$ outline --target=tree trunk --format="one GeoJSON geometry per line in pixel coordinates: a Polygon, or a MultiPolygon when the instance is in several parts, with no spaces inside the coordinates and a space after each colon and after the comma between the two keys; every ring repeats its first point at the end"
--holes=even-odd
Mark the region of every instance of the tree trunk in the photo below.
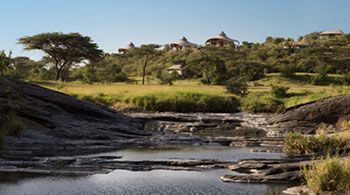
{"type": "Polygon", "coordinates": [[[60,77],[60,71],[57,67],[56,69],[56,81],[58,81],[60,77]]]}
{"type": "Polygon", "coordinates": [[[145,60],[145,61],[142,68],[142,85],[146,84],[145,83],[146,68],[147,64],[147,60],[145,60]]]}

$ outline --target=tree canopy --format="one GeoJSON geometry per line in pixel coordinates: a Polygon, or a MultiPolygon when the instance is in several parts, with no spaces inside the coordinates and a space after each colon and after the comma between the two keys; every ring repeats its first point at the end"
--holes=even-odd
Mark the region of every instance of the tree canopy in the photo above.
{"type": "Polygon", "coordinates": [[[72,33],[66,34],[58,32],[51,33],[44,33],[32,36],[23,37],[19,39],[19,43],[24,45],[26,50],[39,50],[43,51],[46,55],[46,59],[54,65],[56,72],[56,80],[60,79],[64,79],[62,76],[62,71],[68,72],[72,65],[79,63],[85,60],[93,61],[97,61],[101,59],[103,54],[103,51],[99,49],[97,44],[92,42],[91,38],[87,36],[83,36],[78,33],[72,33]]]}

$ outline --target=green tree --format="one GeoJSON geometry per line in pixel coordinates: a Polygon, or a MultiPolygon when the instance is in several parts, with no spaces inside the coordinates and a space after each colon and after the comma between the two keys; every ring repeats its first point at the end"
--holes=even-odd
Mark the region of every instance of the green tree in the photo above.
{"type": "Polygon", "coordinates": [[[7,73],[10,68],[11,62],[11,51],[8,57],[5,52],[6,51],[2,51],[1,53],[0,51],[0,75],[3,76],[7,73]]]}
{"type": "Polygon", "coordinates": [[[93,61],[97,61],[101,59],[103,54],[103,51],[99,49],[97,44],[93,43],[90,37],[80,35],[79,33],[73,33],[65,34],[58,32],[51,33],[44,33],[32,36],[23,37],[19,39],[19,43],[24,45],[26,50],[39,50],[43,51],[46,55],[45,57],[51,62],[53,63],[56,71],[56,80],[63,79],[62,74],[63,71],[69,71],[69,69],[72,65],[83,62],[85,60],[93,61]]]}
{"type": "Polygon", "coordinates": [[[159,48],[162,46],[155,44],[149,44],[147,45],[142,45],[139,47],[132,50],[128,53],[128,55],[133,57],[137,62],[140,62],[141,60],[142,66],[142,83],[144,86],[146,74],[146,69],[149,62],[154,59],[160,55],[161,55],[161,51],[159,51],[159,48]]]}

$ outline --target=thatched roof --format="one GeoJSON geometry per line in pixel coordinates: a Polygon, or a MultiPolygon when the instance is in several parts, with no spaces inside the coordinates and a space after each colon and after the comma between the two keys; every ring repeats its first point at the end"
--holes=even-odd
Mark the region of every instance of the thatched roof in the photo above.
{"type": "Polygon", "coordinates": [[[335,30],[327,30],[322,32],[321,35],[342,35],[345,33],[341,30],[337,29],[335,30]]]}
{"type": "Polygon", "coordinates": [[[118,49],[119,53],[124,53],[129,51],[135,48],[135,46],[131,41],[128,46],[126,48],[122,48],[118,49]]]}
{"type": "Polygon", "coordinates": [[[168,68],[168,70],[182,70],[182,65],[180,64],[174,64],[174,65],[168,68]]]}
{"type": "Polygon", "coordinates": [[[196,44],[189,42],[186,37],[184,37],[181,39],[176,43],[171,43],[170,46],[173,47],[178,47],[176,46],[185,47],[195,47],[196,45],[196,44]]]}
{"type": "Polygon", "coordinates": [[[308,46],[309,44],[305,38],[303,38],[303,39],[299,41],[295,41],[293,45],[298,46],[308,46]]]}
{"type": "Polygon", "coordinates": [[[206,42],[206,43],[216,40],[223,40],[227,42],[231,42],[232,43],[237,42],[239,41],[230,38],[222,31],[219,35],[212,37],[209,38],[206,42]]]}

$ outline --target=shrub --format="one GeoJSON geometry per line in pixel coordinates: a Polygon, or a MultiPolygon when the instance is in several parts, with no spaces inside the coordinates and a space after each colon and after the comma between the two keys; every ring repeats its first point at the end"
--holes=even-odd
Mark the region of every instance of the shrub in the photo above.
{"type": "Polygon", "coordinates": [[[163,72],[159,74],[158,73],[157,77],[160,81],[160,84],[169,85],[173,85],[173,82],[176,81],[177,77],[178,79],[178,76],[176,72],[171,73],[165,72],[163,72]]]}
{"type": "Polygon", "coordinates": [[[287,97],[287,92],[289,89],[289,87],[280,86],[274,85],[272,85],[271,88],[271,93],[273,97],[279,98],[283,98],[287,97]]]}
{"type": "Polygon", "coordinates": [[[283,66],[280,68],[280,72],[282,73],[280,73],[282,77],[289,78],[290,78],[294,77],[296,72],[296,68],[292,66],[283,66]]]}
{"type": "Polygon", "coordinates": [[[342,118],[338,120],[336,124],[337,128],[339,128],[340,131],[345,131],[349,130],[350,132],[350,119],[346,118],[342,118]]]}
{"type": "Polygon", "coordinates": [[[284,110],[285,109],[284,102],[279,99],[276,98],[269,95],[265,95],[260,93],[256,94],[249,94],[244,98],[242,102],[242,106],[243,110],[256,113],[257,112],[279,112],[284,110]]]}
{"type": "Polygon", "coordinates": [[[310,137],[305,136],[297,132],[288,132],[288,133],[285,138],[283,151],[289,156],[292,156],[300,154],[306,154],[313,153],[313,148],[312,143],[313,145],[313,139],[310,139],[310,137]]]}
{"type": "Polygon", "coordinates": [[[350,148],[350,145],[348,144],[349,140],[340,138],[333,136],[328,136],[324,134],[317,135],[313,136],[309,136],[303,135],[297,132],[290,132],[285,136],[284,148],[284,152],[289,156],[293,156],[303,154],[320,154],[324,155],[328,153],[331,154],[335,154],[339,152],[348,152],[350,148]]]}
{"type": "Polygon", "coordinates": [[[241,78],[244,78],[244,80],[249,81],[256,81],[265,77],[265,67],[261,64],[247,63],[249,64],[243,64],[233,67],[230,71],[231,74],[241,78]]]}
{"type": "Polygon", "coordinates": [[[318,74],[316,75],[311,77],[311,84],[316,85],[322,85],[327,83],[327,75],[318,74]]]}
{"type": "Polygon", "coordinates": [[[343,83],[346,85],[350,85],[350,72],[349,72],[343,75],[343,83]]]}
{"type": "Polygon", "coordinates": [[[231,93],[242,97],[246,95],[247,95],[248,87],[248,85],[246,81],[242,79],[238,78],[232,78],[227,82],[226,87],[227,91],[231,93]]]}
{"type": "Polygon", "coordinates": [[[331,158],[329,155],[325,160],[317,161],[312,162],[310,166],[308,167],[305,166],[302,170],[303,176],[306,182],[306,184],[318,193],[324,191],[336,192],[343,193],[350,192],[350,160],[346,160],[342,161],[336,157],[331,158]]]}

